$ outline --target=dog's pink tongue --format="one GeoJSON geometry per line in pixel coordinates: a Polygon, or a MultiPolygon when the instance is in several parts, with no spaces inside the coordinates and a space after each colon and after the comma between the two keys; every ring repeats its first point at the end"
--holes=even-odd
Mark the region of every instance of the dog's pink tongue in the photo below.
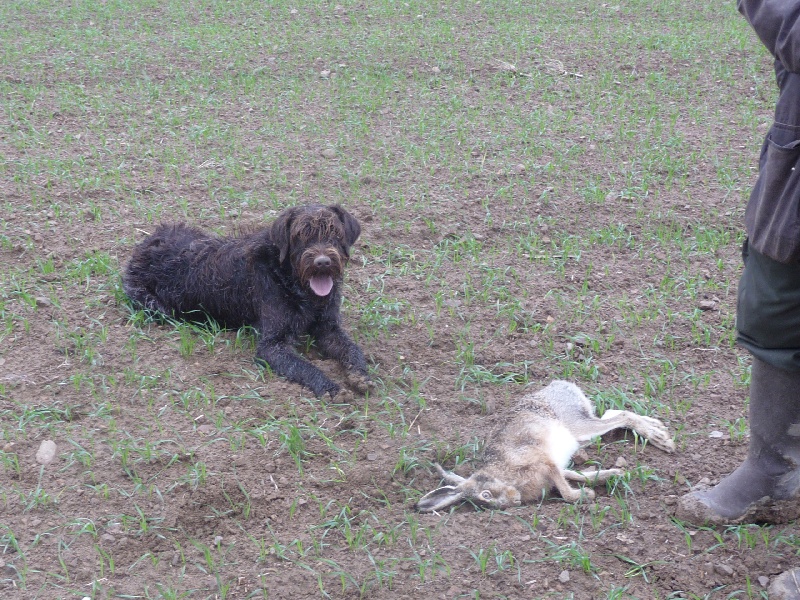
{"type": "Polygon", "coordinates": [[[309,284],[313,292],[319,296],[326,296],[331,292],[333,285],[333,280],[331,276],[318,275],[311,277],[309,284]]]}

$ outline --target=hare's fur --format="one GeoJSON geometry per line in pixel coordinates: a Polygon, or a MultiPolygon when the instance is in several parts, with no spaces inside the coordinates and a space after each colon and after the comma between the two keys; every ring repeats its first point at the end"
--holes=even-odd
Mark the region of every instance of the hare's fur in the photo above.
{"type": "Polygon", "coordinates": [[[598,418],[590,401],[576,385],[565,381],[553,381],[546,387],[521,399],[509,420],[486,446],[484,467],[466,479],[435,465],[440,475],[449,484],[436,489],[422,497],[417,504],[417,509],[424,512],[436,511],[466,499],[490,508],[501,509],[538,500],[555,487],[565,501],[574,502],[583,497],[594,498],[594,491],[572,488],[570,481],[592,484],[601,483],[624,472],[619,469],[573,471],[566,468],[581,443],[618,428],[631,429],[657,447],[667,452],[674,452],[675,445],[663,423],[656,419],[627,411],[607,410],[602,418],[598,418]]]}

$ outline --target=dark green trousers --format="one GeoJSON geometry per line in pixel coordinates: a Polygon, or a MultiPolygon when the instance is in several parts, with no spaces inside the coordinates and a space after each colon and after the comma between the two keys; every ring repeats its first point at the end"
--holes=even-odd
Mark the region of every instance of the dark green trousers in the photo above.
{"type": "Polygon", "coordinates": [[[800,263],[783,264],[753,250],[745,240],[742,251],[744,270],[739,284],[736,325],[738,334],[737,341],[757,358],[775,367],[788,371],[800,371],[800,263]]]}

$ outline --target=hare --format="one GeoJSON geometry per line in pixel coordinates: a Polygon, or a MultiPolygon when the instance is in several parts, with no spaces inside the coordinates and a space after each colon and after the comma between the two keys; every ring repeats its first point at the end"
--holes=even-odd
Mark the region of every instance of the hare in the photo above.
{"type": "Polygon", "coordinates": [[[440,475],[448,484],[429,492],[417,501],[416,508],[422,512],[430,512],[445,508],[463,500],[470,500],[487,508],[503,509],[540,499],[554,486],[565,501],[576,502],[583,494],[588,499],[594,499],[594,491],[573,488],[568,481],[592,484],[606,482],[610,477],[624,474],[620,468],[581,472],[565,469],[582,442],[618,428],[631,429],[657,447],[671,454],[675,449],[675,445],[663,423],[655,418],[638,415],[629,411],[607,410],[601,419],[596,417],[591,402],[575,384],[557,379],[544,388],[521,399],[510,420],[486,446],[484,467],[466,479],[435,465],[440,475]]]}

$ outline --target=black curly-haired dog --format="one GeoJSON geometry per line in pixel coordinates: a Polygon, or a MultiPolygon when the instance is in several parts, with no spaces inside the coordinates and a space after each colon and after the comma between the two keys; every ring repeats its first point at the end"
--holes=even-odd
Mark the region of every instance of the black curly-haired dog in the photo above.
{"type": "Polygon", "coordinates": [[[299,356],[294,349],[300,336],[311,335],[322,355],[338,360],[350,373],[349,382],[363,392],[369,383],[365,358],[359,347],[349,338],[340,325],[341,283],[350,248],[360,235],[360,225],[354,217],[338,205],[328,206],[311,205],[293,207],[283,211],[269,227],[238,237],[218,237],[184,224],[164,224],[136,247],[123,275],[124,290],[135,303],[173,318],[197,321],[209,316],[227,328],[251,325],[259,332],[256,357],[266,362],[275,373],[309,388],[318,396],[328,393],[334,397],[341,388],[316,367],[299,356]]]}

